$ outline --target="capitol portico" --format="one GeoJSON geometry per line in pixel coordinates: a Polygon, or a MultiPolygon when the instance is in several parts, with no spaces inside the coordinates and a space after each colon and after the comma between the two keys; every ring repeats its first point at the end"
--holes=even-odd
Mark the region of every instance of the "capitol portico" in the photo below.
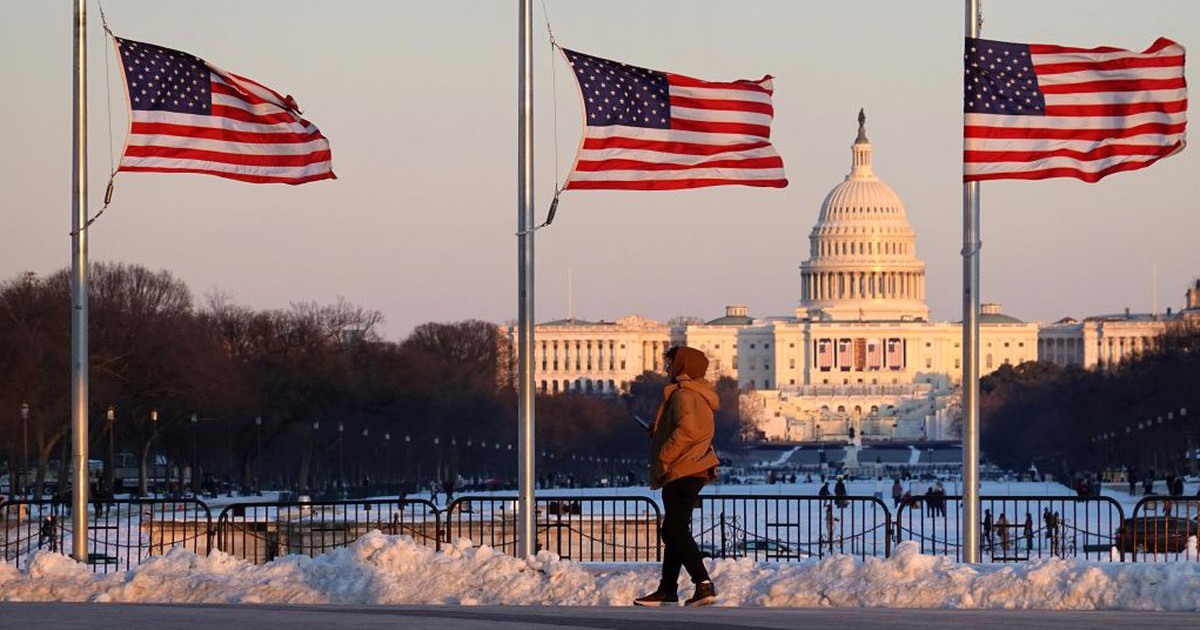
{"type": "MultiPolygon", "coordinates": [[[[925,298],[925,264],[916,254],[916,238],[899,195],[874,172],[864,116],[861,111],[848,174],[824,199],[809,238],[808,258],[800,264],[799,305],[791,315],[753,316],[745,305],[727,306],[725,315],[709,321],[679,320],[673,326],[633,315],[610,323],[566,319],[538,325],[535,336],[534,383],[541,393],[619,394],[643,372],[661,370],[661,353],[672,345],[685,344],[704,351],[710,360],[710,378],[733,377],[743,392],[742,408],[760,439],[798,442],[945,439],[957,438],[958,394],[962,376],[960,322],[931,322],[925,298]]],[[[1085,366],[1113,364],[1152,345],[1165,326],[1159,316],[1061,322],[1043,327],[1002,314],[999,304],[982,304],[980,316],[980,370],[985,375],[1002,366],[1040,359],[1085,366]],[[1129,341],[1109,341],[1103,330],[1117,331],[1129,341]]],[[[1189,298],[1190,310],[1200,314],[1200,282],[1189,298]]],[[[507,330],[515,342],[517,330],[507,330]]]]}

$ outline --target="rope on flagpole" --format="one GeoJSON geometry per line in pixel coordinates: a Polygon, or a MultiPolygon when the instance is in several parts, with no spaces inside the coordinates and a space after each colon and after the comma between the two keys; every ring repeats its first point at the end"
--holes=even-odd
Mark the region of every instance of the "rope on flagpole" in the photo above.
{"type": "MultiPolygon", "coordinates": [[[[87,230],[102,216],[109,206],[112,199],[116,172],[112,136],[111,89],[111,72],[109,63],[109,55],[105,52],[105,71],[108,149],[110,166],[110,173],[105,192],[102,208],[93,216],[87,219],[81,227],[69,233],[69,236],[74,237],[80,232],[87,230]]],[[[110,43],[115,37],[107,21],[102,2],[97,0],[103,30],[110,43]]]]}
{"type": "Polygon", "coordinates": [[[550,225],[555,217],[561,193],[565,188],[565,184],[560,184],[559,175],[558,119],[557,78],[556,66],[554,62],[554,53],[561,48],[557,43],[553,32],[545,0],[540,0],[542,8],[550,46],[551,58],[553,113],[553,135],[554,159],[555,189],[546,220],[542,224],[522,232],[518,232],[516,236],[522,236],[530,234],[550,225]]]}

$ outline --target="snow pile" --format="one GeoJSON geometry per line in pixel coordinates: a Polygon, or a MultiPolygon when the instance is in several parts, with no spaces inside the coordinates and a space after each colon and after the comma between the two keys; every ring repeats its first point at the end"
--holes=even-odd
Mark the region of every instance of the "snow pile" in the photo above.
{"type": "MultiPolygon", "coordinates": [[[[265,565],[253,565],[218,552],[202,557],[181,549],[149,560],[129,572],[101,575],[58,554],[39,553],[25,572],[0,564],[0,601],[89,601],[124,602],[523,605],[625,605],[656,587],[658,568],[648,565],[592,567],[561,560],[547,551],[526,562],[462,540],[440,553],[413,542],[411,538],[371,532],[350,546],[316,558],[289,556],[265,565]]],[[[1200,564],[1117,564],[1051,559],[1019,564],[960,565],[944,557],[922,555],[914,543],[901,543],[891,558],[859,560],[845,555],[788,564],[756,563],[750,560],[718,560],[710,566],[720,593],[717,605],[789,607],[1008,608],[1200,611],[1200,564]]]]}

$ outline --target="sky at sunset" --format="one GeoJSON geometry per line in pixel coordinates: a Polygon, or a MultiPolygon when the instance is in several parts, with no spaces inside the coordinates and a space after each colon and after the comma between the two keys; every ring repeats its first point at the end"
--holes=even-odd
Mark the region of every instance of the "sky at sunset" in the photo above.
{"type": "MultiPolygon", "coordinates": [[[[201,296],[218,290],[253,308],[282,308],[299,301],[331,302],[340,297],[385,314],[384,337],[398,340],[421,322],[478,318],[500,323],[516,318],[517,1],[490,0],[386,1],[108,0],[104,8],[117,35],[180,49],[292,95],[331,141],[337,180],[297,186],[253,185],[197,175],[120,174],[112,206],[90,231],[91,260],[135,263],[172,272],[201,296]]],[[[799,264],[808,257],[808,237],[823,198],[848,172],[858,110],[865,107],[876,172],[903,198],[927,269],[928,301],[936,320],[961,318],[962,3],[950,0],[739,1],[683,0],[546,1],[559,43],[593,55],[712,80],[776,76],[774,139],[792,185],[781,190],[726,187],[677,192],[572,191],[564,193],[554,225],[537,233],[537,319],[566,317],[569,269],[576,318],[611,319],[635,313],[663,321],[677,315],[718,317],[726,304],[746,304],[753,316],[792,314],[799,301],[799,264]]],[[[1006,313],[1030,321],[1152,308],[1156,265],[1159,308],[1180,307],[1185,286],[1200,275],[1200,154],[1193,146],[1144,170],[1114,175],[1095,185],[1069,180],[983,183],[982,300],[1002,302],[1006,313]]],[[[0,5],[0,118],[7,126],[0,158],[0,280],[28,271],[45,274],[70,265],[72,1],[9,0],[0,5]]],[[[1200,3],[1193,0],[993,0],[984,3],[983,38],[1143,50],[1162,35],[1200,52],[1200,3]]],[[[550,52],[540,4],[535,14],[537,215],[544,217],[556,179],[565,177],[582,132],[576,87],[563,60],[550,52]]],[[[112,152],[118,160],[127,126],[123,87],[94,2],[89,4],[90,184],[93,213],[101,204],[112,152]]]]}

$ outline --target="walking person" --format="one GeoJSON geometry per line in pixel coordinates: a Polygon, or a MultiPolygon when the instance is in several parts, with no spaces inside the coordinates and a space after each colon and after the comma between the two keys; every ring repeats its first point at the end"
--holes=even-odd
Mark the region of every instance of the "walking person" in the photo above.
{"type": "Polygon", "coordinates": [[[834,494],[837,498],[835,502],[839,509],[847,507],[849,501],[845,498],[848,494],[847,487],[842,476],[839,475],[836,482],[834,490],[834,494]]]}
{"type": "Polygon", "coordinates": [[[892,487],[891,492],[894,504],[894,508],[898,508],[900,505],[904,492],[904,491],[899,478],[895,478],[892,487]]]}
{"type": "Polygon", "coordinates": [[[713,387],[704,378],[708,362],[703,352],[686,346],[676,346],[668,350],[664,357],[669,383],[664,389],[664,398],[651,429],[651,489],[661,488],[664,513],[660,535],[665,548],[659,587],[651,594],[635,599],[634,604],[642,606],[676,605],[678,601],[678,580],[681,569],[685,567],[695,587],[694,595],[684,603],[688,606],[705,606],[716,601],[716,592],[690,530],[691,514],[699,494],[704,485],[716,479],[716,468],[719,462],[712,444],[714,432],[714,412],[719,406],[719,399],[713,387]]]}
{"type": "Polygon", "coordinates": [[[37,548],[40,549],[48,545],[50,552],[58,552],[58,544],[57,519],[55,515],[51,514],[44,517],[39,527],[37,548]]]}
{"type": "Polygon", "coordinates": [[[992,536],[993,522],[992,514],[990,509],[984,509],[984,518],[982,524],[983,543],[985,551],[992,552],[993,550],[993,540],[992,536]]]}
{"type": "Polygon", "coordinates": [[[1002,558],[1008,558],[1009,555],[1008,550],[1010,536],[1009,525],[1006,515],[1002,512],[996,520],[995,525],[999,538],[1002,558]]]}
{"type": "Polygon", "coordinates": [[[1033,520],[1030,512],[1027,511],[1023,527],[1023,532],[1026,544],[1026,552],[1032,552],[1033,544],[1033,520]]]}

